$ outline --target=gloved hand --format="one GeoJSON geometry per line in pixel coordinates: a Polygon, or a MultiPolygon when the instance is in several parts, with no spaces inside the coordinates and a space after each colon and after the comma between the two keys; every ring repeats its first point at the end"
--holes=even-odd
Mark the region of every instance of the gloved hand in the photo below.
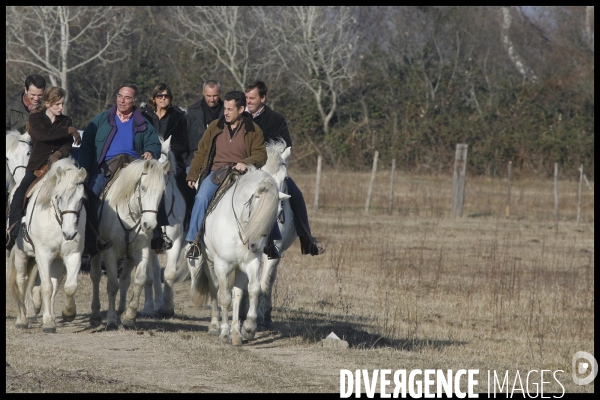
{"type": "Polygon", "coordinates": [[[78,131],[72,126],[71,125],[68,129],[68,134],[73,136],[75,144],[79,145],[81,142],[81,137],[78,131]]]}
{"type": "Polygon", "coordinates": [[[56,151],[49,157],[49,161],[50,165],[59,160],[62,158],[62,154],[60,151],[56,151]]]}

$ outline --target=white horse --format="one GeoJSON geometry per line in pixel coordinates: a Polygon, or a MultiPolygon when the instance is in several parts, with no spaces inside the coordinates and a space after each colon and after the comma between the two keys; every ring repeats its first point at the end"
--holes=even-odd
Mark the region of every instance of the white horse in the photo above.
{"type": "Polygon", "coordinates": [[[164,290],[161,283],[161,269],[156,252],[151,252],[151,258],[149,264],[148,277],[145,287],[145,301],[142,316],[151,317],[155,315],[162,317],[170,317],[174,316],[173,288],[177,267],[185,241],[185,233],[183,227],[186,208],[185,201],[175,179],[175,170],[176,162],[175,157],[170,150],[170,137],[162,143],[160,163],[164,164],[168,162],[170,166],[167,176],[165,188],[165,205],[169,221],[169,225],[163,229],[167,235],[173,242],[173,247],[166,251],[167,259],[164,275],[164,290]]]}
{"type": "Polygon", "coordinates": [[[30,291],[37,274],[33,263],[37,263],[40,280],[43,309],[43,332],[52,333],[56,331],[55,319],[53,307],[58,286],[65,272],[61,262],[65,264],[67,277],[64,287],[66,298],[66,303],[62,313],[63,319],[68,322],[76,317],[76,309],[74,296],[77,289],[77,278],[81,264],[81,256],[83,251],[86,214],[83,204],[85,197],[84,184],[87,171],[79,168],[72,158],[65,158],[54,163],[46,175],[37,185],[28,203],[26,213],[22,219],[22,226],[15,245],[10,254],[9,262],[11,270],[11,291],[18,304],[17,328],[28,328],[24,302],[26,291],[30,291]]]}
{"type": "Polygon", "coordinates": [[[147,269],[150,256],[150,243],[153,230],[157,222],[157,211],[161,196],[165,186],[165,175],[169,169],[169,163],[162,165],[158,160],[135,160],[126,167],[122,168],[108,189],[104,199],[99,205],[100,235],[112,240],[113,244],[110,248],[94,256],[91,261],[90,275],[93,285],[93,295],[90,322],[93,327],[101,324],[99,288],[102,273],[100,268],[101,256],[104,257],[107,275],[108,309],[106,330],[119,329],[121,323],[126,326],[133,326],[137,313],[141,291],[147,279],[147,269]],[[127,294],[132,272],[135,266],[133,295],[126,308],[127,294]],[[117,259],[126,256],[120,278],[117,278],[117,259]],[[120,290],[120,300],[118,313],[115,306],[117,290],[120,290]],[[123,313],[120,323],[118,315],[123,313]]]}
{"type": "Polygon", "coordinates": [[[31,151],[31,136],[27,133],[22,134],[15,130],[13,130],[6,133],[6,180],[9,185],[9,192],[8,205],[16,187],[18,187],[25,174],[31,151]]]}
{"type": "Polygon", "coordinates": [[[208,214],[205,220],[205,229],[203,237],[202,256],[199,260],[187,260],[192,271],[192,283],[191,298],[199,305],[203,305],[209,293],[212,300],[211,322],[208,333],[217,333],[219,326],[217,300],[221,310],[220,340],[226,342],[231,341],[233,345],[242,345],[242,339],[252,339],[256,331],[256,312],[260,287],[259,279],[261,254],[267,243],[267,237],[276,219],[277,207],[280,197],[276,182],[269,174],[249,165],[246,174],[237,177],[232,187],[225,193],[212,212],[208,214]],[[244,279],[248,279],[249,309],[241,334],[239,323],[239,309],[244,283],[244,279]],[[232,304],[232,321],[230,333],[228,311],[232,304]]]}
{"type": "MultiPolygon", "coordinates": [[[[259,301],[257,322],[259,331],[272,329],[271,310],[272,312],[272,290],[277,274],[277,269],[281,259],[268,259],[267,255],[263,254],[260,281],[261,292],[259,301]]],[[[279,192],[287,193],[287,186],[286,179],[288,176],[288,161],[291,151],[290,147],[286,148],[286,142],[282,140],[274,142],[270,141],[266,146],[268,158],[266,164],[260,169],[271,174],[277,183],[279,192]]],[[[275,245],[279,247],[281,254],[291,246],[297,237],[293,219],[293,215],[288,197],[278,202],[277,219],[282,238],[281,240],[276,240],[275,245]]]]}

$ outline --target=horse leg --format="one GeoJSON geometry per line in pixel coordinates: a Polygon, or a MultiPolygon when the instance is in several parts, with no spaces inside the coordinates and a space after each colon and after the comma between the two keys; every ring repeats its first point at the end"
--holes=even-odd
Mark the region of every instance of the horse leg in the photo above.
{"type": "Polygon", "coordinates": [[[122,274],[118,275],[119,291],[120,296],[119,299],[118,315],[122,315],[125,311],[127,302],[128,291],[130,286],[132,270],[133,270],[135,266],[134,261],[129,259],[125,258],[122,263],[122,268],[121,273],[122,274]]]}
{"type": "Polygon", "coordinates": [[[139,306],[139,301],[142,289],[146,282],[147,276],[148,260],[150,256],[150,246],[146,246],[141,250],[141,254],[137,253],[135,257],[135,261],[137,266],[135,270],[135,276],[133,280],[133,296],[128,304],[125,312],[122,316],[123,325],[133,327],[139,306]]]}
{"type": "Polygon", "coordinates": [[[37,254],[36,260],[38,265],[38,271],[41,283],[41,288],[43,317],[42,330],[45,333],[56,333],[56,327],[52,310],[53,285],[51,273],[51,265],[52,261],[48,255],[44,254],[37,254]]]}
{"type": "Polygon", "coordinates": [[[41,308],[40,280],[37,265],[34,258],[32,257],[28,259],[27,274],[28,276],[25,294],[25,303],[27,319],[29,323],[37,323],[37,316],[40,312],[41,308]]]}
{"type": "Polygon", "coordinates": [[[277,270],[280,259],[266,260],[266,257],[263,257],[265,260],[260,278],[260,292],[259,303],[257,311],[257,319],[258,331],[271,330],[272,326],[271,314],[272,310],[272,290],[277,274],[277,270]]]}
{"type": "Polygon", "coordinates": [[[14,260],[14,265],[11,266],[11,277],[9,278],[9,282],[13,282],[14,288],[13,289],[18,305],[17,317],[15,326],[19,329],[24,329],[28,328],[29,321],[26,316],[25,298],[28,285],[28,264],[30,260],[24,252],[20,250],[16,246],[12,249],[14,260]],[[14,279],[12,276],[14,273],[14,279]]]}
{"type": "Polygon", "coordinates": [[[101,253],[93,257],[90,261],[90,277],[92,281],[93,295],[91,309],[90,326],[96,327],[102,324],[102,318],[100,312],[100,307],[99,288],[102,274],[101,267],[101,260],[102,258],[101,253]]]}
{"type": "Polygon", "coordinates": [[[218,290],[219,305],[221,308],[221,332],[218,340],[224,343],[229,343],[230,337],[230,330],[228,316],[229,310],[232,300],[232,284],[229,283],[232,277],[228,276],[232,273],[228,274],[229,270],[227,263],[217,259],[214,263],[214,269],[216,273],[219,285],[218,290]]]}
{"type": "Polygon", "coordinates": [[[63,259],[65,264],[67,276],[64,286],[64,290],[66,297],[65,305],[62,313],[62,317],[65,322],[72,322],[76,316],[76,309],[75,296],[78,286],[77,280],[81,264],[81,251],[72,253],[63,259]]]}
{"type": "MultiPolygon", "coordinates": [[[[174,282],[177,268],[177,264],[181,254],[181,250],[183,246],[183,234],[181,233],[177,235],[177,231],[173,229],[173,235],[178,236],[173,241],[173,247],[167,251],[167,262],[164,273],[163,300],[160,310],[160,317],[169,318],[174,316],[174,282]]],[[[180,231],[182,226],[176,224],[175,228],[180,231]]],[[[171,233],[169,227],[168,227],[166,232],[171,233]]]]}
{"type": "Polygon", "coordinates": [[[240,331],[239,315],[239,311],[241,300],[243,293],[243,289],[237,286],[236,284],[238,280],[236,276],[236,281],[232,289],[232,312],[231,335],[231,341],[234,346],[242,346],[242,337],[240,331]]]}
{"type": "Polygon", "coordinates": [[[242,266],[242,268],[246,274],[248,279],[248,285],[249,307],[246,319],[244,322],[242,329],[242,335],[244,339],[249,340],[254,338],[256,332],[257,322],[256,324],[257,316],[257,305],[260,292],[259,274],[260,272],[260,259],[258,256],[248,263],[242,266]]]}
{"type": "MultiPolygon", "coordinates": [[[[104,259],[106,267],[107,279],[108,309],[106,330],[117,330],[119,327],[119,319],[116,310],[116,297],[119,285],[117,274],[117,258],[115,253],[112,248],[111,248],[103,252],[104,259]]],[[[126,271],[124,270],[122,274],[126,271]]]]}
{"type": "MultiPolygon", "coordinates": [[[[152,254],[147,266],[148,270],[147,273],[147,278],[146,282],[144,286],[144,291],[145,299],[144,306],[141,312],[141,317],[146,318],[155,318],[155,309],[154,304],[155,302],[153,289],[155,289],[156,278],[156,274],[154,270],[158,267],[159,269],[157,254],[152,254]]],[[[160,278],[160,270],[158,276],[160,278]]],[[[160,279],[159,280],[159,286],[160,284],[160,279]]]]}
{"type": "Polygon", "coordinates": [[[211,312],[211,321],[208,330],[208,334],[218,336],[220,332],[219,321],[218,294],[218,288],[215,284],[214,278],[213,277],[209,270],[208,264],[204,264],[202,273],[206,275],[208,282],[210,300],[211,312]]]}

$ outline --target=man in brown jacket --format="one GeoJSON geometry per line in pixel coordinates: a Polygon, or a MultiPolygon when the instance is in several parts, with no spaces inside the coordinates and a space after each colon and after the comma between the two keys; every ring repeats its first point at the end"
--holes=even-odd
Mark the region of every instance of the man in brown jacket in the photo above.
{"type": "Polygon", "coordinates": [[[253,165],[257,168],[263,167],[267,159],[266,149],[262,130],[252,121],[252,117],[244,111],[246,104],[245,94],[240,91],[233,91],[226,94],[224,98],[224,115],[210,124],[199,143],[186,178],[189,187],[193,188],[197,181],[199,181],[199,188],[195,198],[190,224],[186,239],[192,245],[185,255],[189,258],[199,258],[199,248],[193,244],[200,229],[208,206],[218,187],[209,177],[221,166],[232,163],[236,164],[233,168],[243,173],[248,165],[253,165]]]}

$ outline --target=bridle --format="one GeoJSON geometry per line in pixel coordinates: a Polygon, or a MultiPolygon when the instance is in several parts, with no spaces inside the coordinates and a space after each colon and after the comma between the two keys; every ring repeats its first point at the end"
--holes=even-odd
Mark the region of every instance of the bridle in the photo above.
{"type": "MultiPolygon", "coordinates": [[[[26,169],[26,165],[16,165],[12,172],[10,172],[10,168],[9,166],[9,171],[11,174],[13,178],[14,178],[16,171],[20,168],[26,169]]],[[[28,144],[30,147],[30,143],[26,141],[22,140],[19,140],[19,142],[28,144]]],[[[9,157],[6,157],[6,162],[10,161],[9,157]]]]}
{"type": "MultiPolygon", "coordinates": [[[[135,240],[139,234],[141,227],[141,221],[144,213],[150,212],[158,214],[158,210],[144,210],[141,199],[141,181],[143,176],[148,174],[143,172],[142,175],[139,180],[138,180],[134,189],[134,192],[137,192],[137,199],[140,212],[139,220],[130,228],[126,228],[119,214],[118,207],[116,205],[116,211],[119,222],[121,226],[125,233],[126,255],[127,259],[131,260],[132,259],[129,253],[129,247],[135,240]],[[136,229],[135,235],[131,241],[129,239],[130,233],[136,229]]],[[[128,210],[130,218],[135,222],[135,217],[134,217],[128,201],[128,210]]]]}
{"type": "MultiPolygon", "coordinates": [[[[61,211],[57,201],[58,197],[58,193],[52,201],[54,211],[54,215],[58,223],[62,228],[63,219],[63,215],[71,213],[76,215],[76,226],[79,222],[80,214],[83,206],[83,202],[87,196],[83,195],[79,201],[79,206],[77,210],[63,210],[61,211]]],[[[79,185],[83,185],[83,181],[76,184],[79,185]]],[[[63,231],[63,237],[68,240],[65,235],[63,231]]]]}

